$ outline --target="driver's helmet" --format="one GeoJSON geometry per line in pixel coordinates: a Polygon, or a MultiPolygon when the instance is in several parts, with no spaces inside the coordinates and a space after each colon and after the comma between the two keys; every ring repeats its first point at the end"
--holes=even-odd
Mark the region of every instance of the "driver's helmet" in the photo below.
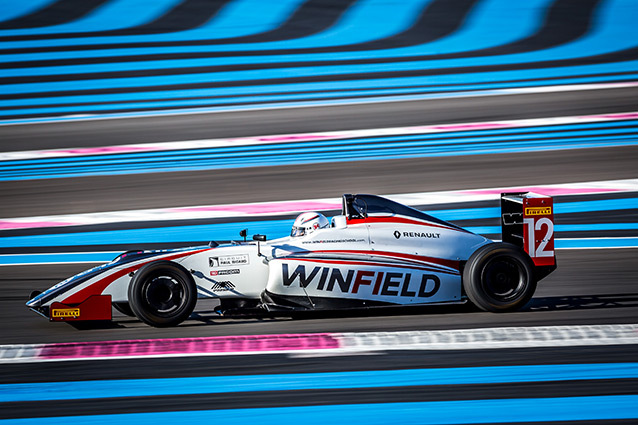
{"type": "Polygon", "coordinates": [[[292,227],[291,234],[292,237],[297,237],[306,235],[311,233],[320,228],[325,228],[329,226],[329,220],[323,215],[319,213],[313,212],[307,212],[299,215],[296,219],[292,227]]]}

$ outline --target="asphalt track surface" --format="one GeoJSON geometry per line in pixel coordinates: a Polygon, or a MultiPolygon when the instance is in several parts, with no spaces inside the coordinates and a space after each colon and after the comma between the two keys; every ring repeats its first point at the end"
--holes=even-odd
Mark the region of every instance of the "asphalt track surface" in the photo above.
{"type": "MultiPolygon", "coordinates": [[[[0,182],[0,217],[17,217],[192,205],[334,197],[347,192],[400,193],[637,178],[638,152],[637,146],[507,154],[484,155],[233,169],[228,170],[142,174],[136,175],[0,182]]],[[[534,300],[520,312],[501,314],[479,312],[470,307],[393,309],[354,313],[307,314],[296,317],[220,318],[211,312],[212,304],[203,303],[189,321],[174,329],[153,329],[134,319],[117,315],[112,325],[84,328],[61,323],[50,323],[28,311],[23,305],[31,290],[44,289],[87,266],[83,264],[0,267],[0,344],[89,341],[208,336],[483,328],[488,327],[635,323],[638,316],[638,252],[634,249],[557,251],[559,269],[540,284],[534,300]]],[[[0,127],[0,152],[28,150],[104,146],[133,143],[468,122],[626,112],[637,110],[638,89],[632,88],[564,92],[279,109],[137,118],[73,121],[0,127]]],[[[0,365],[1,384],[29,382],[201,376],[252,375],[286,373],[489,366],[633,362],[638,354],[636,345],[618,346],[465,351],[413,351],[337,357],[292,357],[284,355],[241,356],[0,365]]],[[[9,418],[282,406],[340,405],[346,403],[426,402],[431,401],[554,397],[619,396],[636,394],[636,378],[543,383],[398,387],[341,391],[311,390],[188,396],[167,396],[55,401],[0,403],[0,418],[9,418]]],[[[630,420],[609,420],[604,423],[634,423],[630,420]]],[[[67,1],[68,5],[84,3],[67,1]]]]}
{"type": "MultiPolygon", "coordinates": [[[[490,187],[506,184],[558,183],[635,177],[638,149],[629,147],[466,157],[379,161],[218,171],[2,182],[4,217],[158,207],[169,205],[277,200],[327,196],[350,191],[384,193],[490,187]]],[[[502,314],[479,312],[470,307],[398,309],[340,314],[309,314],[298,317],[220,318],[210,311],[215,303],[203,303],[192,318],[175,329],[153,329],[132,318],[116,315],[113,325],[85,329],[62,323],[50,323],[26,310],[23,303],[31,289],[42,289],[88,266],[82,264],[3,267],[1,273],[0,319],[3,344],[87,341],[207,336],[483,328],[487,327],[633,323],[638,315],[638,293],[636,289],[636,250],[570,250],[558,252],[559,270],[542,282],[532,303],[521,312],[502,314]]],[[[449,123],[587,113],[623,112],[631,109],[635,92],[631,91],[595,91],[551,96],[551,103],[544,96],[500,96],[495,98],[378,104],[344,108],[334,112],[330,108],[262,111],[250,113],[97,121],[6,127],[1,130],[16,140],[21,133],[36,148],[77,147],[112,144],[111,134],[120,143],[174,139],[288,133],[300,131],[359,128],[373,114],[375,125],[410,125],[441,122],[449,123]],[[335,120],[347,110],[349,120],[335,120]],[[55,136],[57,130],[69,137],[55,136]]],[[[363,356],[296,358],[284,355],[252,356],[247,363],[244,357],[128,360],[2,365],[3,383],[106,379],[155,378],[162,369],[161,377],[216,376],[244,374],[321,372],[436,367],[500,366],[514,364],[609,363],[635,360],[636,346],[549,348],[453,352],[396,352],[363,356]]],[[[115,399],[39,402],[35,412],[30,402],[3,403],[2,418],[13,418],[229,408],[250,408],[359,403],[525,398],[598,396],[633,394],[637,380],[621,380],[507,384],[405,387],[353,390],[317,390],[115,399]]]]}
{"type": "Polygon", "coordinates": [[[506,326],[539,326],[634,323],[638,312],[638,292],[635,286],[635,249],[618,250],[571,250],[558,252],[559,269],[539,285],[534,299],[524,311],[506,314],[496,314],[477,311],[470,306],[397,308],[344,313],[307,313],[292,317],[267,317],[221,318],[213,312],[215,301],[199,302],[195,315],[178,327],[171,329],[155,329],[147,326],[135,319],[116,314],[114,322],[95,329],[77,329],[65,323],[50,323],[26,309],[24,304],[31,290],[42,290],[61,280],[86,268],[84,264],[3,267],[1,282],[3,295],[0,304],[0,317],[3,324],[1,344],[90,341],[95,340],[132,340],[140,338],[155,338],[312,333],[323,332],[360,332],[483,328],[506,326]]]}
{"type": "MultiPolygon", "coordinates": [[[[90,177],[1,183],[3,217],[11,217],[66,213],[216,203],[277,200],[329,196],[344,192],[396,193],[414,191],[492,187],[502,185],[557,183],[636,177],[637,147],[625,147],[516,154],[362,162],[183,173],[160,173],[131,176],[90,177]]],[[[559,270],[542,282],[532,303],[520,313],[498,314],[480,312],[468,307],[399,309],[341,314],[311,314],[298,317],[220,318],[211,312],[212,303],[201,305],[191,319],[175,329],[152,329],[129,317],[116,316],[113,325],[84,329],[61,323],[49,323],[23,307],[29,291],[44,288],[87,267],[83,264],[3,267],[0,271],[1,344],[86,341],[203,336],[481,328],[485,327],[633,323],[638,315],[636,250],[571,250],[558,252],[559,270]]],[[[485,99],[447,100],[308,109],[79,122],[2,127],[4,150],[9,150],[5,140],[21,140],[19,149],[97,146],[132,142],[362,128],[370,121],[376,126],[458,122],[628,111],[634,107],[635,90],[578,92],[560,95],[501,96],[485,99]]],[[[611,346],[462,352],[397,352],[365,356],[296,359],[283,355],[264,355],[246,363],[242,357],[137,360],[54,363],[0,366],[4,383],[82,379],[151,378],[173,376],[194,376],[371,370],[388,368],[459,367],[477,365],[546,364],[631,361],[636,358],[635,346],[611,346]]],[[[625,380],[447,386],[348,390],[314,390],[169,397],[164,396],[90,401],[39,402],[35,413],[31,402],[2,403],[1,417],[10,418],[190,410],[360,403],[523,398],[634,394],[636,379],[625,380]]]]}
{"type": "MultiPolygon", "coordinates": [[[[197,377],[211,375],[231,378],[254,374],[349,372],[370,370],[459,368],[482,366],[542,365],[548,361],[557,366],[600,359],[611,364],[635,357],[638,352],[635,345],[620,347],[582,347],[578,349],[519,349],[488,351],[397,352],[373,355],[339,357],[297,358],[281,355],[251,356],[250,361],[244,356],[232,356],[217,358],[190,358],[185,361],[166,359],[150,359],[143,361],[106,361],[53,363],[0,366],[4,383],[25,382],[24,376],[38,375],[37,382],[59,382],[68,380],[70,376],[92,379],[156,379],[159,369],[164,378],[197,377]]],[[[180,396],[163,396],[68,400],[40,401],[36,410],[33,402],[9,402],[0,404],[0,417],[8,419],[65,416],[70,420],[77,415],[168,412],[175,411],[182,413],[206,409],[217,410],[219,416],[224,410],[253,408],[333,405],[357,403],[374,403],[488,400],[492,398],[506,399],[536,399],[544,397],[573,397],[615,395],[621,396],[635,392],[637,379],[617,380],[587,380],[535,383],[408,386],[385,388],[370,388],[339,390],[261,391],[224,394],[200,394],[180,396]]],[[[601,423],[624,424],[636,423],[629,420],[609,420],[601,423]]],[[[573,421],[568,424],[591,424],[591,421],[573,421]]],[[[515,409],[509,415],[518,417],[515,409]]],[[[257,416],[250,417],[243,420],[256,420],[257,416]]]]}
{"type": "MultiPolygon", "coordinates": [[[[494,187],[527,184],[547,184],[635,178],[638,147],[621,147],[510,154],[352,162],[189,172],[181,172],[27,181],[0,182],[3,200],[0,210],[1,217],[15,217],[163,207],[301,199],[339,196],[343,193],[377,193],[384,194],[494,187]]],[[[354,129],[564,116],[635,111],[638,88],[531,95],[516,95],[311,108],[287,109],[111,120],[99,120],[0,127],[2,151],[107,146],[121,144],[228,137],[251,136],[354,129]]]]}
{"type": "MultiPolygon", "coordinates": [[[[9,217],[155,207],[214,203],[276,200],[328,196],[344,192],[396,193],[414,191],[491,187],[504,185],[575,182],[636,177],[638,149],[633,147],[513,154],[365,162],[186,173],[161,173],[131,176],[92,177],[1,183],[3,197],[2,216],[9,217]]],[[[133,319],[117,315],[113,324],[95,329],[76,328],[64,323],[49,323],[23,307],[29,291],[44,288],[88,266],[82,264],[2,267],[0,304],[1,344],[202,336],[441,329],[520,326],[633,323],[638,315],[636,250],[571,250],[558,252],[559,269],[540,284],[534,300],[524,311],[508,314],[481,313],[467,307],[390,310],[342,314],[312,314],[295,318],[220,318],[211,312],[212,304],[201,306],[192,318],[176,329],[152,329],[133,319]]],[[[313,109],[277,110],[234,114],[94,121],[5,127],[0,132],[35,149],[86,146],[190,138],[289,133],[300,131],[363,128],[368,119],[377,126],[487,120],[631,111],[636,91],[591,91],[543,96],[501,96],[485,99],[445,100],[313,109]],[[347,110],[347,120],[337,120],[347,110]]],[[[266,356],[241,371],[253,374],[279,370],[292,361],[289,371],[334,370],[335,365],[346,370],[369,369],[391,364],[420,367],[441,362],[450,365],[570,362],[576,355],[581,362],[631,361],[636,355],[634,346],[600,348],[509,350],[494,355],[488,351],[469,354],[412,352],[338,360],[292,360],[284,356],[266,356]]],[[[156,366],[180,376],[230,373],[239,360],[230,357],[221,361],[191,360],[116,361],[109,363],[109,376],[153,376],[156,366]]],[[[452,387],[460,399],[476,397],[479,392],[493,397],[550,394],[631,393],[636,381],[628,380],[607,384],[544,384],[533,389],[518,386],[452,387]]],[[[100,367],[73,362],[63,365],[2,366],[4,381],[63,380],[73,377],[100,379],[100,367]]],[[[169,409],[172,404],[162,397],[143,400],[110,401],[102,408],[86,402],[66,402],[54,408],[50,403],[36,415],[120,412],[169,409]]],[[[185,409],[211,408],[224,404],[230,407],[271,405],[270,396],[250,394],[228,400],[214,396],[179,399],[185,409]]],[[[332,402],[335,397],[352,402],[377,400],[380,396],[373,391],[350,392],[342,394],[314,392],[294,395],[296,404],[332,402]]],[[[5,405],[3,417],[25,417],[32,404],[5,405]]],[[[421,401],[446,396],[437,389],[420,388],[413,397],[421,401]]],[[[395,388],[386,397],[400,399],[405,390],[395,388]]]]}

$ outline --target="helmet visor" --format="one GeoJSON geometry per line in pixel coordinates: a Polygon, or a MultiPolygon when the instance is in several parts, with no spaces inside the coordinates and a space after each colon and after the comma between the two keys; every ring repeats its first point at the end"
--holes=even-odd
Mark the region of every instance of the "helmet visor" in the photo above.
{"type": "Polygon", "coordinates": [[[307,230],[303,227],[292,226],[291,235],[293,237],[297,237],[305,235],[306,231],[307,230]]]}

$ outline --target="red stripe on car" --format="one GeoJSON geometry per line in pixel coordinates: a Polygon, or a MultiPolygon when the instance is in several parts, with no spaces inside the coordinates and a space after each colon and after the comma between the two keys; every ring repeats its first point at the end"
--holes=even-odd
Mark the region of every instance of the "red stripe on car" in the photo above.
{"type": "Polygon", "coordinates": [[[134,265],[118,271],[97,281],[64,299],[61,303],[68,304],[78,303],[82,302],[92,295],[99,295],[113,282],[123,276],[130,273],[151,262],[161,260],[173,260],[206,251],[212,249],[210,248],[200,250],[184,252],[166,257],[154,258],[143,263],[134,265]]]}

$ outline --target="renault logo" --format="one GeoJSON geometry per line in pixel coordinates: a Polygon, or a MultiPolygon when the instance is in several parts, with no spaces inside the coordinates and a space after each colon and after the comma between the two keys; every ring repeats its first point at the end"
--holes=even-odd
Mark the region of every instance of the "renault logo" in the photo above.
{"type": "Polygon", "coordinates": [[[399,231],[395,231],[394,234],[395,238],[398,239],[400,238],[401,234],[399,231]]]}

